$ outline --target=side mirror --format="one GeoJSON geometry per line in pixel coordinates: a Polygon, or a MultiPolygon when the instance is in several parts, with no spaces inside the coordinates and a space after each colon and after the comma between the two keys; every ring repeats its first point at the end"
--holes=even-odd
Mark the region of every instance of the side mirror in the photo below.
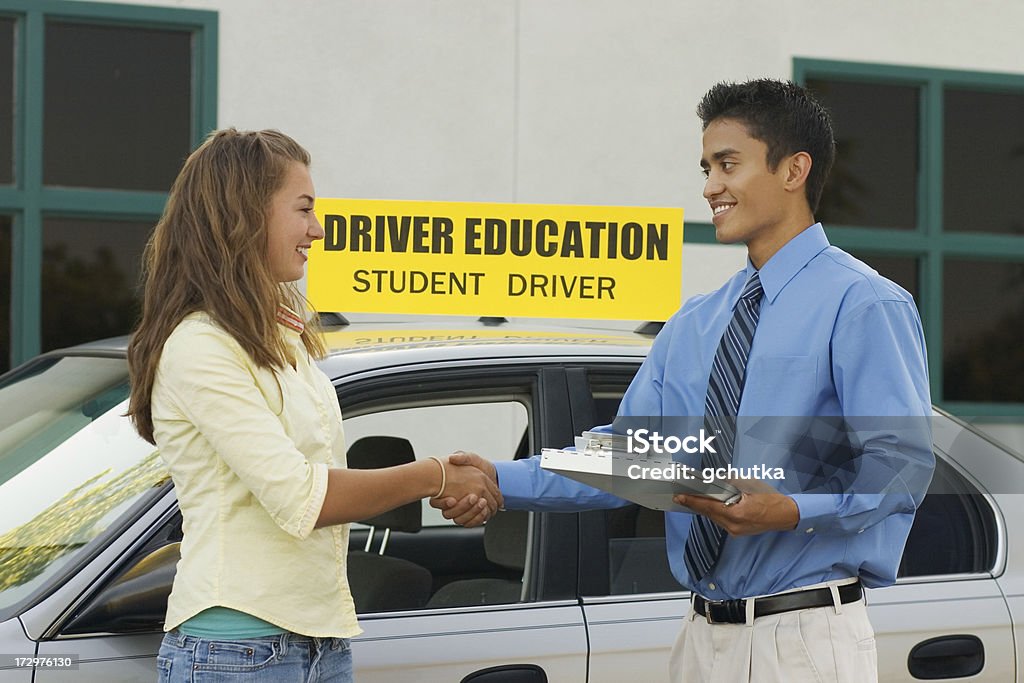
{"type": "Polygon", "coordinates": [[[180,543],[175,542],[161,547],[144,557],[104,588],[63,627],[62,633],[69,634],[153,632],[162,630],[166,612],[167,601],[180,557],[180,543]]]}

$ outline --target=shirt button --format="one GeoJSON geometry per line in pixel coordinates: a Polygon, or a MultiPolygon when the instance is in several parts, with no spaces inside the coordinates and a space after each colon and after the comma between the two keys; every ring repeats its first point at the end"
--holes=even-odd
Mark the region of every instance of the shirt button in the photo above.
{"type": "Polygon", "coordinates": [[[709,583],[708,585],[709,589],[713,591],[717,588],[715,584],[713,583],[709,583]]]}
{"type": "Polygon", "coordinates": [[[813,527],[811,527],[807,529],[806,530],[805,534],[806,532],[808,534],[813,533],[814,530],[813,527]]]}

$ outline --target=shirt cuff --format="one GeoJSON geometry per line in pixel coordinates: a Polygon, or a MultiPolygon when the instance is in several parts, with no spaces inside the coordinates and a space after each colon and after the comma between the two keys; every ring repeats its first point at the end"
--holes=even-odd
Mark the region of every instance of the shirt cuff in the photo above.
{"type": "Polygon", "coordinates": [[[521,463],[518,464],[514,461],[502,461],[494,463],[500,490],[507,506],[510,498],[533,498],[530,494],[532,486],[530,468],[526,467],[521,463]]]}
{"type": "Polygon", "coordinates": [[[799,514],[799,520],[794,530],[795,533],[813,534],[826,531],[834,522],[837,511],[835,502],[831,494],[822,493],[791,494],[792,500],[796,503],[799,514]]]}
{"type": "Polygon", "coordinates": [[[328,466],[325,462],[311,465],[312,473],[312,485],[309,497],[296,526],[289,525],[285,530],[301,539],[307,538],[313,531],[322,510],[326,498],[328,478],[328,466]]]}

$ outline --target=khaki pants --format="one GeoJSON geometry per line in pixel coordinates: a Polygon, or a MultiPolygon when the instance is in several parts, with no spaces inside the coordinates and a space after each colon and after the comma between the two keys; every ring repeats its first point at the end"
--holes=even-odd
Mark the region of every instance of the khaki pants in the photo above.
{"type": "Polygon", "coordinates": [[[877,681],[877,661],[874,637],[863,600],[836,605],[788,612],[752,619],[752,611],[748,610],[748,624],[708,624],[705,619],[691,610],[673,648],[670,663],[670,683],[873,683],[877,681]]]}

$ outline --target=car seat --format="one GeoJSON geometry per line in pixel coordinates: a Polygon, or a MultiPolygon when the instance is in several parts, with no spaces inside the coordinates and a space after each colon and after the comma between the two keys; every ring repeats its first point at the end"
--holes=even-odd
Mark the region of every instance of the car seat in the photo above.
{"type": "MultiPolygon", "coordinates": [[[[503,568],[517,571],[521,577],[525,570],[529,535],[529,513],[525,511],[499,511],[484,527],[484,549],[487,560],[503,568]]],[[[478,578],[455,581],[440,588],[429,601],[427,606],[432,608],[513,603],[521,602],[524,584],[522,579],[478,578]]]]}
{"type": "MultiPolygon", "coordinates": [[[[350,550],[348,556],[349,584],[358,613],[402,610],[422,608],[430,595],[433,579],[429,569],[405,559],[384,555],[392,531],[416,533],[422,529],[422,504],[417,500],[361,522],[371,527],[364,550],[350,550]],[[384,532],[378,552],[369,552],[375,533],[380,528],[384,532]]],[[[387,436],[362,437],[350,446],[347,455],[348,467],[352,469],[370,469],[394,466],[414,462],[415,457],[411,443],[407,439],[387,436]]]]}

